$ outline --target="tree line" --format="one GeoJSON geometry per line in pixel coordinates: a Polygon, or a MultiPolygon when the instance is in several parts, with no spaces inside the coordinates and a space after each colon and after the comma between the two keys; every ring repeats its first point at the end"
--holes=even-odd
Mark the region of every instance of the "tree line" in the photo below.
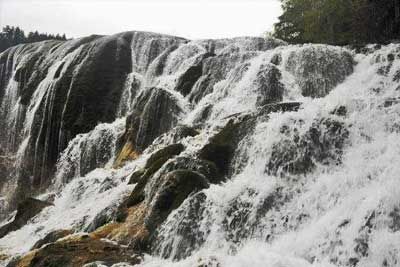
{"type": "Polygon", "coordinates": [[[383,43],[400,38],[400,0],[281,0],[283,13],[279,18],[279,22],[274,25],[274,29],[273,36],[291,43],[323,43],[340,45],[370,43],[383,43]]]}
{"type": "Polygon", "coordinates": [[[19,44],[37,42],[47,40],[67,40],[65,33],[61,35],[59,34],[53,35],[55,34],[39,33],[38,31],[30,32],[26,35],[24,31],[21,28],[7,25],[8,26],[3,27],[2,32],[0,32],[0,53],[8,48],[19,44]]]}

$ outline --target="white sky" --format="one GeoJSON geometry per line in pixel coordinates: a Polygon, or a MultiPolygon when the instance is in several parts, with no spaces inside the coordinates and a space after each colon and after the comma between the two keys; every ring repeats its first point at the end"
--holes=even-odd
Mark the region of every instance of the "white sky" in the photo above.
{"type": "Polygon", "coordinates": [[[237,36],[259,36],[264,32],[271,29],[281,12],[279,0],[99,0],[0,0],[0,26],[9,25],[19,26],[27,32],[34,30],[51,33],[66,33],[68,37],[79,37],[91,34],[111,34],[124,31],[133,30],[152,31],[185,37],[190,39],[230,37],[237,36]]]}

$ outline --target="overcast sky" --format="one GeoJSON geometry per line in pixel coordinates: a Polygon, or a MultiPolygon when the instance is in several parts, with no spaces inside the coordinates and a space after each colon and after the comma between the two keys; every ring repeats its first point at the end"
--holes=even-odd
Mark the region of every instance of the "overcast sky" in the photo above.
{"type": "Polygon", "coordinates": [[[209,38],[217,38],[239,36],[259,36],[264,32],[271,29],[281,12],[279,0],[99,0],[0,0],[0,26],[9,25],[17,25],[22,27],[26,32],[36,30],[51,33],[66,33],[68,37],[79,37],[91,34],[110,34],[130,30],[150,31],[180,36],[192,39],[209,38]]]}

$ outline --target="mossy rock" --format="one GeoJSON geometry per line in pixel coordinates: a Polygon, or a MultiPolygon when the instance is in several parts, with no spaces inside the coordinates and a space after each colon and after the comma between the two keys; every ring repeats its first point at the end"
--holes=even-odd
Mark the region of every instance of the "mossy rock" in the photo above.
{"type": "Polygon", "coordinates": [[[147,161],[144,169],[139,170],[134,172],[131,176],[128,184],[137,183],[135,188],[129,198],[128,202],[128,206],[132,206],[137,204],[142,201],[143,201],[144,197],[144,187],[146,186],[147,182],[151,176],[159,170],[164,164],[166,162],[171,158],[176,155],[178,155],[184,150],[184,146],[181,144],[174,144],[169,146],[168,146],[159,150],[151,155],[147,161]]]}
{"type": "Polygon", "coordinates": [[[162,157],[164,158],[160,158],[154,162],[153,163],[149,168],[140,171],[144,173],[139,177],[139,173],[135,174],[137,172],[133,173],[138,176],[133,179],[137,180],[137,184],[131,194],[128,200],[127,205],[129,207],[137,204],[143,201],[145,196],[144,194],[144,190],[146,185],[148,181],[152,176],[152,175],[158,171],[169,158],[167,157],[162,157]]]}
{"type": "Polygon", "coordinates": [[[56,230],[49,233],[43,238],[37,241],[34,245],[31,250],[41,248],[43,245],[56,242],[57,240],[65,237],[74,233],[73,231],[68,229],[69,230],[62,229],[64,230],[56,230]]]}
{"type": "Polygon", "coordinates": [[[253,128],[253,119],[249,117],[245,117],[238,120],[230,119],[220,132],[211,138],[209,143],[204,146],[200,151],[198,155],[199,158],[214,163],[218,169],[221,175],[227,175],[229,172],[231,162],[238,144],[243,137],[253,128]]]}
{"type": "Polygon", "coordinates": [[[30,252],[14,262],[7,267],[15,266],[22,267],[80,267],[88,263],[95,261],[103,261],[111,263],[126,262],[133,264],[137,264],[141,262],[141,258],[130,248],[126,246],[120,246],[114,242],[110,242],[104,239],[95,238],[89,235],[83,235],[79,236],[71,236],[55,242],[36,250],[30,252]]]}
{"type": "Polygon", "coordinates": [[[174,142],[178,142],[187,137],[193,137],[198,135],[199,133],[195,128],[184,125],[179,125],[173,129],[171,135],[173,136],[171,136],[174,142]]]}
{"type": "Polygon", "coordinates": [[[134,184],[138,183],[141,179],[142,177],[145,173],[146,172],[145,169],[141,169],[136,171],[130,176],[130,178],[128,184],[134,184]]]}
{"type": "Polygon", "coordinates": [[[223,181],[223,177],[219,175],[218,169],[214,162],[209,161],[195,158],[183,157],[177,157],[169,162],[163,169],[166,173],[171,172],[177,170],[182,169],[199,173],[206,177],[209,182],[213,184],[217,184],[223,181]]]}
{"type": "Polygon", "coordinates": [[[157,161],[162,158],[171,158],[174,156],[178,155],[183,151],[185,147],[181,144],[173,144],[171,145],[170,145],[157,151],[158,152],[153,153],[147,161],[145,167],[147,170],[151,166],[157,161]]]}
{"type": "Polygon", "coordinates": [[[145,221],[146,226],[151,232],[155,229],[167,218],[171,211],[179,207],[182,203],[189,195],[209,187],[209,183],[205,177],[197,172],[185,170],[176,170],[165,175],[162,183],[156,195],[156,199],[153,199],[151,207],[145,221]]]}

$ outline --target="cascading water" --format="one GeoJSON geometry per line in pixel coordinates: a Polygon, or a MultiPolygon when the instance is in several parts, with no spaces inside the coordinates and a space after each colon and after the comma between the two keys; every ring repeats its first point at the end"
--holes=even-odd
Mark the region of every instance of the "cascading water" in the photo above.
{"type": "MultiPolygon", "coordinates": [[[[6,85],[0,82],[1,120],[9,126],[1,130],[0,152],[20,159],[14,162],[19,174],[6,170],[6,181],[39,199],[53,202],[24,225],[0,238],[0,255],[20,255],[29,251],[36,242],[54,230],[69,229],[77,233],[86,232],[117,242],[145,253],[142,266],[398,266],[400,211],[398,195],[400,107],[400,46],[394,44],[382,47],[370,46],[360,53],[349,49],[322,45],[291,46],[279,41],[259,38],[189,41],[179,38],[148,33],[133,32],[107,37],[94,36],[78,40],[21,46],[0,56],[2,70],[8,65],[6,85]],[[49,52],[39,62],[31,63],[29,56],[45,49],[49,52]],[[145,246],[138,246],[135,238],[143,232],[151,233],[145,246]],[[39,179],[39,190],[35,185],[37,168],[49,177],[39,179]],[[26,78],[15,78],[18,69],[24,70],[26,78]],[[128,216],[121,219],[121,207],[127,206],[128,216]],[[32,181],[32,187],[20,184],[27,179],[32,181]],[[137,172],[143,177],[138,180],[132,179],[137,172]],[[94,81],[100,75],[102,84],[94,81]],[[111,226],[112,230],[101,236],[111,226]]],[[[12,221],[14,213],[0,210],[6,223],[12,221]]],[[[1,192],[13,192],[0,180],[1,192]]]]}

